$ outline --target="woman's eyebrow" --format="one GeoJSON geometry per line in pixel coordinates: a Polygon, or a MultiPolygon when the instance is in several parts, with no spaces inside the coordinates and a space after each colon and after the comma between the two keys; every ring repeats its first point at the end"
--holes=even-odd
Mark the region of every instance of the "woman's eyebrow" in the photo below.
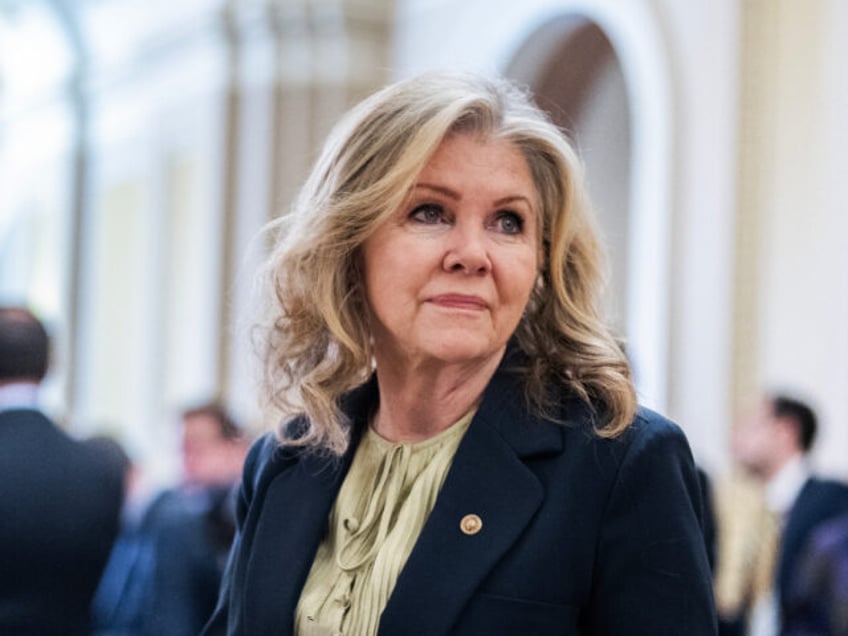
{"type": "Polygon", "coordinates": [[[424,182],[420,182],[415,184],[414,188],[417,189],[421,188],[431,190],[440,193],[453,199],[458,200],[461,198],[459,193],[452,189],[446,186],[438,185],[424,182]]]}
{"type": "Polygon", "coordinates": [[[522,202],[532,209],[532,205],[530,201],[526,196],[520,195],[510,195],[497,200],[493,203],[497,206],[505,205],[510,204],[516,202],[522,202]]]}

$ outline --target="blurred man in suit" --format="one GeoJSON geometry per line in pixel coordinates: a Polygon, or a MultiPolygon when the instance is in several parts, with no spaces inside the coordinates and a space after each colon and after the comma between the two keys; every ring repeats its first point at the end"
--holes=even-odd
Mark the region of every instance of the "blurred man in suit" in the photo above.
{"type": "MultiPolygon", "coordinates": [[[[204,581],[213,583],[207,595],[194,594],[194,604],[205,621],[211,614],[217,600],[218,589],[235,531],[235,505],[237,489],[250,440],[223,404],[212,401],[183,410],[181,418],[182,428],[183,483],[180,489],[190,508],[202,519],[203,543],[207,549],[206,558],[196,564],[195,570],[206,573],[204,581]]],[[[201,589],[199,583],[194,589],[201,589]]]]}
{"type": "MultiPolygon", "coordinates": [[[[249,441],[224,407],[215,401],[189,409],[181,413],[183,478],[179,486],[157,493],[131,492],[128,498],[130,514],[125,514],[123,527],[93,604],[94,636],[196,636],[212,613],[217,599],[220,580],[235,530],[235,495],[249,441]]],[[[129,466],[131,476],[138,467],[129,466]]]]}
{"type": "Polygon", "coordinates": [[[38,388],[48,369],[48,336],[42,324],[26,309],[0,306],[0,573],[0,634],[84,636],[89,630],[89,604],[117,532],[123,488],[121,468],[97,448],[72,439],[37,409],[38,388]]]}
{"type": "Polygon", "coordinates": [[[787,611],[787,598],[794,579],[797,575],[799,554],[814,530],[820,523],[848,510],[848,486],[834,481],[818,478],[812,474],[807,458],[816,436],[817,419],[813,409],[803,402],[787,395],[766,395],[754,415],[738,426],[734,440],[734,455],[744,469],[764,485],[766,521],[761,520],[756,533],[758,553],[753,556],[748,613],[749,635],[778,634],[787,611]],[[768,543],[773,543],[774,548],[769,554],[768,543]]]}

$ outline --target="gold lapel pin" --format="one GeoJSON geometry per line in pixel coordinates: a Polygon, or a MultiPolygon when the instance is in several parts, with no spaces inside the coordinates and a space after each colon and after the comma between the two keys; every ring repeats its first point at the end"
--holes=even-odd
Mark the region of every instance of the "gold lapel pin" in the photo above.
{"type": "Polygon", "coordinates": [[[478,533],[482,528],[482,520],[477,514],[467,514],[460,520],[460,528],[463,533],[467,535],[473,535],[478,533]]]}

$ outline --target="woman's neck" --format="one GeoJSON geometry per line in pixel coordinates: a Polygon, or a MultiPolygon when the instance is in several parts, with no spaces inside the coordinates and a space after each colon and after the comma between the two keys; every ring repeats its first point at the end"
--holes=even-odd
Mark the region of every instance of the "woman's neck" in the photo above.
{"type": "Polygon", "coordinates": [[[460,364],[429,363],[417,365],[403,364],[393,364],[377,356],[377,375],[380,398],[380,405],[372,424],[377,433],[389,440],[397,442],[409,442],[420,441],[435,436],[455,423],[477,403],[499,364],[502,355],[484,360],[460,364]]]}

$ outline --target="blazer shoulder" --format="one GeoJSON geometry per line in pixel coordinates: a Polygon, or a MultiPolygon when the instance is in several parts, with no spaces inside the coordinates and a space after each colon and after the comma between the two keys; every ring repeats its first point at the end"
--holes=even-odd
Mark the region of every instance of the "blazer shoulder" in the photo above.
{"type": "Polygon", "coordinates": [[[653,410],[640,406],[635,415],[632,423],[625,431],[622,436],[633,446],[660,444],[676,444],[683,443],[688,447],[688,442],[685,433],[677,423],[653,410]]]}
{"type": "Polygon", "coordinates": [[[617,480],[639,473],[645,477],[665,471],[671,474],[678,474],[682,466],[690,464],[694,475],[694,463],[688,439],[680,426],[663,415],[641,406],[629,427],[618,437],[602,441],[614,458],[611,468],[617,473],[617,480]]]}
{"type": "Polygon", "coordinates": [[[848,483],[830,478],[812,477],[811,480],[811,485],[823,493],[833,494],[839,496],[843,496],[848,495],[848,483]]]}
{"type": "MultiPolygon", "coordinates": [[[[298,463],[305,457],[318,457],[324,459],[322,452],[306,446],[288,443],[275,432],[268,432],[257,439],[252,445],[245,460],[242,477],[242,482],[245,493],[249,498],[259,489],[278,474],[298,463]]],[[[296,439],[305,433],[308,427],[308,423],[304,417],[296,417],[282,424],[283,437],[289,439],[296,439]]],[[[336,459],[327,452],[326,461],[332,463],[336,459]]]]}
{"type": "Polygon", "coordinates": [[[828,512],[840,512],[848,510],[848,484],[836,480],[817,477],[811,477],[806,486],[799,495],[799,503],[806,503],[808,508],[819,507],[828,512]]]}
{"type": "Polygon", "coordinates": [[[257,489],[262,478],[274,465],[282,453],[283,446],[276,433],[268,432],[256,440],[251,446],[244,463],[242,480],[243,488],[249,496],[257,489]]]}
{"type": "Polygon", "coordinates": [[[669,419],[652,410],[640,407],[629,426],[616,437],[601,437],[594,429],[591,421],[577,417],[573,426],[559,427],[566,437],[564,458],[585,475],[591,475],[596,488],[610,495],[617,487],[637,481],[653,478],[656,488],[663,492],[667,480],[690,472],[690,464],[694,475],[694,464],[689,443],[681,427],[669,419]]]}
{"type": "Polygon", "coordinates": [[[653,410],[643,406],[639,406],[633,420],[633,425],[645,428],[650,432],[655,434],[676,435],[683,434],[681,427],[675,422],[667,417],[653,410]]]}

